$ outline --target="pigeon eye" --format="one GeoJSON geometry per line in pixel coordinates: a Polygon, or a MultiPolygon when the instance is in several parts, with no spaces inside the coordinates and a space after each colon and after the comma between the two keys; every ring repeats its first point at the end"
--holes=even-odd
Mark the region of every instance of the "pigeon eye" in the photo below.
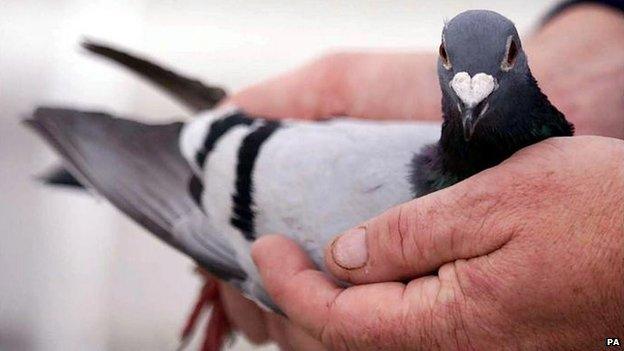
{"type": "Polygon", "coordinates": [[[442,66],[443,64],[444,68],[448,70],[452,68],[452,66],[447,54],[446,49],[445,51],[444,43],[441,43],[439,49],[439,55],[442,61],[442,66]]]}
{"type": "Polygon", "coordinates": [[[516,43],[511,36],[510,36],[508,40],[507,48],[505,57],[501,63],[501,69],[504,71],[508,71],[512,69],[515,64],[517,58],[518,52],[517,44],[516,43]]]}

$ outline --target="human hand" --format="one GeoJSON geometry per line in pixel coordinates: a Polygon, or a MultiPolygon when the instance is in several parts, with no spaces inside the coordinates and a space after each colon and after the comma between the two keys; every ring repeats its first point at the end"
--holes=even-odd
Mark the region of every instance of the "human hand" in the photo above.
{"type": "Polygon", "coordinates": [[[251,113],[265,117],[309,119],[313,120],[330,118],[336,116],[347,116],[368,119],[393,119],[440,120],[440,106],[441,92],[437,89],[436,56],[432,53],[337,53],[323,56],[293,71],[288,72],[243,90],[229,98],[225,103],[232,103],[244,108],[251,113]]]}
{"type": "Polygon", "coordinates": [[[624,139],[624,22],[621,12],[602,5],[590,4],[581,4],[570,7],[552,19],[526,42],[525,49],[528,53],[532,71],[546,95],[550,98],[551,102],[563,112],[568,120],[575,124],[577,134],[590,134],[614,137],[624,139]]]}
{"type": "Polygon", "coordinates": [[[326,266],[339,279],[362,285],[342,289],[315,268],[296,244],[280,236],[264,236],[254,244],[252,254],[268,291],[292,322],[302,327],[330,350],[476,349],[531,348],[592,349],[600,347],[607,336],[624,336],[624,166],[624,141],[598,137],[575,137],[548,140],[522,150],[500,165],[476,175],[451,187],[396,207],[360,225],[364,232],[351,230],[336,239],[326,250],[326,266]]]}
{"type": "Polygon", "coordinates": [[[224,309],[231,325],[234,329],[240,332],[251,342],[255,344],[261,344],[270,341],[274,342],[279,346],[280,350],[287,351],[321,351],[324,349],[321,343],[310,336],[300,327],[292,323],[282,316],[269,312],[260,309],[255,303],[241,295],[239,290],[223,282],[219,282],[220,294],[224,309]]]}

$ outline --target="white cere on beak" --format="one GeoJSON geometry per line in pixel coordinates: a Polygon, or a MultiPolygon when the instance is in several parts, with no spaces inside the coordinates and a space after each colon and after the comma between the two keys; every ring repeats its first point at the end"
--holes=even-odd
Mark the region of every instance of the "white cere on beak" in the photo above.
{"type": "Polygon", "coordinates": [[[488,96],[498,87],[495,79],[493,76],[483,73],[477,73],[471,78],[467,72],[458,72],[453,78],[449,84],[467,108],[472,108],[481,102],[488,96]]]}

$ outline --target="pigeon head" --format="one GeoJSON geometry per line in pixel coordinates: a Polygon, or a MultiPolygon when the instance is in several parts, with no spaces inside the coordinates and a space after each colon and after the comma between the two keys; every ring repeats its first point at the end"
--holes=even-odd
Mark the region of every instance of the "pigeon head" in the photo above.
{"type": "MultiPolygon", "coordinates": [[[[552,136],[572,135],[572,127],[541,91],[529,68],[519,35],[513,23],[505,17],[495,12],[484,10],[472,10],[461,13],[445,24],[439,49],[438,72],[443,97],[442,106],[445,121],[443,129],[443,145],[453,143],[452,147],[467,150],[463,156],[474,159],[480,157],[486,159],[492,166],[521,148],[552,136]]],[[[472,165],[482,169],[486,164],[472,165]]]]}
{"type": "Polygon", "coordinates": [[[465,140],[469,141],[478,130],[492,131],[504,126],[501,122],[501,113],[512,106],[507,106],[518,100],[526,86],[531,84],[531,75],[519,36],[514,25],[510,20],[495,12],[483,10],[474,10],[461,13],[445,24],[439,49],[438,71],[444,98],[443,104],[451,111],[447,117],[459,119],[465,140]]]}
{"type": "Polygon", "coordinates": [[[438,72],[442,95],[442,111],[444,119],[439,143],[428,148],[415,157],[412,179],[415,185],[415,193],[419,196],[451,185],[483,170],[498,164],[522,148],[553,136],[569,136],[573,134],[573,127],[541,91],[529,68],[526,55],[514,24],[508,19],[495,12],[483,10],[472,10],[461,13],[445,24],[439,49],[438,72]]]}

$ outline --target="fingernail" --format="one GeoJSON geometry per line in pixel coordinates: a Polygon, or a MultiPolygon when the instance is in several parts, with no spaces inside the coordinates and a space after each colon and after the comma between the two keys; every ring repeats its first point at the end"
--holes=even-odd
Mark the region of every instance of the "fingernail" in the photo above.
{"type": "Polygon", "coordinates": [[[345,269],[355,269],[363,267],[366,263],[368,259],[368,252],[366,242],[366,232],[364,228],[361,227],[350,230],[343,234],[335,240],[332,246],[332,256],[336,264],[345,269]]]}

